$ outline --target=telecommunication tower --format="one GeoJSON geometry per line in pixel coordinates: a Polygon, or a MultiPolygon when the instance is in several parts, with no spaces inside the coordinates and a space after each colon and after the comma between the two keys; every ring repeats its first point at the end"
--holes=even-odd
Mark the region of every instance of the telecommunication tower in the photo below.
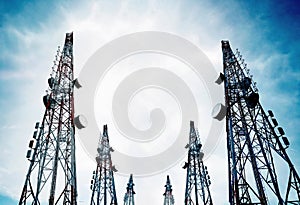
{"type": "Polygon", "coordinates": [[[62,51],[58,50],[52,71],[51,76],[48,80],[49,87],[46,92],[48,93],[42,98],[46,109],[41,123],[36,123],[33,139],[29,143],[29,149],[27,153],[27,157],[30,163],[19,202],[19,204],[45,204],[47,199],[49,204],[69,204],[73,205],[77,204],[76,170],[75,161],[75,143],[74,112],[73,89],[74,84],[73,77],[73,33],[67,33],[66,36],[64,46],[62,51]]]}
{"type": "Polygon", "coordinates": [[[213,204],[211,195],[209,187],[211,183],[210,180],[210,176],[208,175],[207,168],[203,163],[203,158],[204,154],[201,150],[202,144],[201,144],[199,135],[194,126],[194,122],[191,120],[190,125],[189,144],[185,147],[189,149],[188,151],[188,162],[185,162],[183,168],[187,170],[186,185],[185,194],[185,205],[197,205],[201,204],[206,205],[211,205],[213,204]]]}
{"type": "Polygon", "coordinates": [[[168,174],[166,183],[165,187],[165,191],[163,195],[164,195],[164,205],[174,205],[175,203],[174,198],[172,193],[173,189],[172,191],[172,187],[169,177],[169,176],[168,174]]]}
{"type": "Polygon", "coordinates": [[[124,200],[124,205],[133,205],[135,204],[134,200],[134,196],[135,192],[133,188],[134,184],[133,181],[133,177],[131,173],[129,180],[129,183],[128,181],[125,195],[124,200]]]}
{"type": "Polygon", "coordinates": [[[110,147],[109,143],[109,139],[107,129],[107,125],[104,124],[103,133],[100,138],[97,150],[98,154],[96,158],[97,166],[96,170],[93,173],[93,178],[91,181],[91,187],[92,193],[90,205],[117,205],[117,199],[113,172],[117,172],[116,167],[112,165],[111,155],[110,152],[114,150],[110,147]]]}
{"type": "Polygon", "coordinates": [[[259,101],[259,96],[256,84],[253,80],[239,51],[234,54],[228,41],[222,41],[222,45],[224,74],[220,74],[219,83],[224,81],[226,106],[222,106],[226,111],[226,121],[229,179],[229,200],[231,205],[250,204],[300,204],[300,181],[299,176],[286,151],[289,143],[282,128],[278,127],[278,123],[272,111],[265,112],[259,101]],[[287,176],[280,179],[278,173],[284,166],[287,171],[280,174],[286,174],[287,176]],[[281,163],[277,163],[280,159],[281,163]]]}

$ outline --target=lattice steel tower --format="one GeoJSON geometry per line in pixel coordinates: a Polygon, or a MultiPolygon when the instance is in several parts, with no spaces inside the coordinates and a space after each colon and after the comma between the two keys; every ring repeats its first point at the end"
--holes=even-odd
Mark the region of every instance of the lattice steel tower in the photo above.
{"type": "Polygon", "coordinates": [[[30,162],[30,164],[20,199],[19,204],[45,204],[47,199],[49,204],[77,204],[76,200],[77,196],[76,179],[75,152],[75,132],[73,119],[74,115],[73,87],[74,83],[73,78],[73,33],[67,33],[62,53],[58,49],[51,76],[48,80],[49,87],[47,91],[47,95],[43,96],[43,101],[46,108],[41,124],[36,123],[35,130],[33,137],[29,144],[29,149],[27,153],[27,157],[30,162]]]}
{"type": "Polygon", "coordinates": [[[172,191],[172,187],[169,177],[169,175],[167,175],[167,179],[165,187],[165,191],[163,195],[164,195],[164,205],[174,205],[175,203],[174,198],[172,193],[173,189],[172,191]]]}
{"type": "Polygon", "coordinates": [[[201,204],[206,205],[211,205],[213,204],[211,195],[209,187],[211,183],[210,178],[207,171],[207,167],[203,163],[203,158],[204,154],[201,150],[202,144],[201,144],[199,135],[197,131],[194,126],[194,122],[191,120],[190,125],[189,144],[185,147],[189,149],[188,154],[188,160],[182,168],[187,169],[186,185],[185,194],[185,205],[197,205],[201,204]]]}
{"type": "Polygon", "coordinates": [[[91,187],[92,193],[90,205],[117,205],[117,200],[115,186],[114,177],[113,172],[117,172],[116,167],[112,166],[111,156],[110,152],[114,150],[109,146],[109,139],[107,129],[107,125],[104,124],[103,133],[100,137],[99,144],[97,149],[98,155],[96,158],[97,166],[96,170],[93,173],[93,178],[91,181],[91,187]]]}
{"type": "Polygon", "coordinates": [[[131,173],[129,180],[129,182],[127,184],[126,192],[124,198],[124,205],[133,205],[135,204],[134,200],[134,196],[135,192],[133,188],[134,184],[133,181],[133,177],[131,173]]]}
{"type": "Polygon", "coordinates": [[[222,41],[224,73],[220,75],[219,82],[224,81],[225,90],[226,112],[226,120],[227,142],[229,170],[229,200],[231,205],[250,204],[300,204],[300,179],[286,151],[289,143],[281,126],[274,130],[278,125],[272,111],[265,112],[260,104],[258,91],[247,68],[245,63],[238,51],[235,55],[231,49],[228,41],[222,41]],[[279,170],[286,168],[285,172],[279,170]],[[284,177],[280,177],[280,175],[287,175],[284,177]]]}

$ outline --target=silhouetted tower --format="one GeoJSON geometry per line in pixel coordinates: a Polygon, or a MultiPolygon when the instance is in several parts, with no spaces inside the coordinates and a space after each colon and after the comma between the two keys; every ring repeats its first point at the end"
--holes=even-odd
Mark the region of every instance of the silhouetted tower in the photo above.
{"type": "Polygon", "coordinates": [[[200,141],[200,138],[198,133],[195,129],[193,120],[192,122],[191,120],[190,125],[189,144],[185,147],[189,149],[188,154],[188,160],[182,168],[187,169],[186,187],[185,194],[185,205],[197,205],[201,204],[206,205],[212,205],[212,199],[209,187],[211,183],[210,178],[207,171],[207,167],[203,163],[203,158],[204,154],[201,150],[202,145],[200,141]]]}
{"type": "Polygon", "coordinates": [[[131,173],[129,180],[128,184],[127,182],[127,187],[124,199],[124,205],[132,205],[136,204],[134,202],[134,195],[135,193],[133,187],[134,186],[132,174],[131,173]]]}
{"type": "Polygon", "coordinates": [[[27,173],[25,182],[20,199],[19,204],[45,204],[47,200],[50,205],[55,204],[77,204],[76,199],[77,195],[76,180],[75,151],[75,132],[73,119],[74,115],[73,87],[74,83],[73,78],[73,33],[67,33],[62,53],[58,50],[52,71],[51,76],[48,80],[49,87],[47,90],[47,95],[43,96],[43,101],[46,108],[41,124],[36,123],[35,130],[33,137],[29,144],[29,149],[27,153],[27,157],[30,162],[29,169],[27,173]]]}
{"type": "Polygon", "coordinates": [[[219,75],[219,84],[224,80],[226,108],[222,105],[220,110],[226,110],[226,120],[227,142],[229,170],[229,200],[231,205],[250,204],[300,204],[300,179],[286,151],[289,143],[281,126],[274,130],[278,125],[272,111],[265,112],[260,104],[258,91],[247,68],[245,63],[238,51],[235,55],[231,49],[228,41],[222,41],[224,73],[219,75]],[[286,171],[280,172],[284,167],[286,171]]]}
{"type": "Polygon", "coordinates": [[[164,196],[164,205],[174,205],[175,203],[174,198],[172,192],[172,186],[170,182],[169,175],[167,175],[167,181],[165,187],[165,193],[163,194],[164,196]]]}
{"type": "Polygon", "coordinates": [[[114,177],[113,172],[117,172],[116,167],[112,166],[111,156],[110,152],[114,150],[109,146],[109,139],[107,129],[107,125],[104,124],[103,133],[100,137],[99,144],[97,150],[98,154],[96,158],[97,166],[96,170],[93,173],[93,178],[91,181],[91,187],[92,193],[90,205],[117,205],[117,200],[115,186],[114,177]]]}

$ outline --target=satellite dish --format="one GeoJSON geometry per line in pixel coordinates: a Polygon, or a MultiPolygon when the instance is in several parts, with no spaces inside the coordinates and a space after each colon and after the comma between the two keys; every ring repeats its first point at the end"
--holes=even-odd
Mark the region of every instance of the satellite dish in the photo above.
{"type": "Polygon", "coordinates": [[[75,117],[74,122],[75,126],[79,129],[81,129],[87,127],[88,123],[87,119],[83,116],[85,115],[77,115],[79,116],[75,117]]]}
{"type": "Polygon", "coordinates": [[[220,74],[218,78],[215,82],[216,83],[219,85],[225,80],[225,78],[224,74],[220,73],[220,74]]]}
{"type": "Polygon", "coordinates": [[[44,96],[43,97],[43,102],[46,108],[47,109],[53,108],[52,109],[55,107],[55,103],[56,103],[54,99],[48,94],[44,96]]]}
{"type": "Polygon", "coordinates": [[[199,158],[201,162],[204,156],[204,153],[202,152],[200,152],[199,157],[199,158]]]}
{"type": "Polygon", "coordinates": [[[217,104],[216,104],[212,111],[212,117],[220,121],[223,120],[226,115],[226,108],[223,104],[219,103],[217,104]]]}
{"type": "Polygon", "coordinates": [[[183,169],[184,169],[188,168],[189,164],[187,162],[183,162],[181,165],[183,169]]]}
{"type": "Polygon", "coordinates": [[[98,156],[95,158],[98,165],[99,163],[100,165],[101,161],[102,161],[100,156],[98,156]]]}
{"type": "Polygon", "coordinates": [[[52,89],[55,81],[56,80],[52,77],[51,76],[48,80],[48,84],[51,89],[52,89]]]}
{"type": "Polygon", "coordinates": [[[113,172],[118,172],[118,171],[115,166],[114,164],[111,168],[113,172]]]}
{"type": "Polygon", "coordinates": [[[248,90],[251,84],[251,79],[249,77],[245,77],[241,84],[241,88],[245,90],[248,90]]]}
{"type": "Polygon", "coordinates": [[[255,108],[255,107],[259,101],[259,94],[254,92],[252,92],[247,98],[246,96],[246,100],[245,98],[248,107],[251,108],[255,108]]]}
{"type": "Polygon", "coordinates": [[[73,82],[74,82],[75,87],[78,89],[82,87],[82,86],[79,81],[77,77],[73,82]]]}

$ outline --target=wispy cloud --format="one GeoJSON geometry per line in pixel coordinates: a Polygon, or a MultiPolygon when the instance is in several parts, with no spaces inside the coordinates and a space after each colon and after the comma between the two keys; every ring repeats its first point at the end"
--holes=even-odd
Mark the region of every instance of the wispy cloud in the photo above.
{"type": "Polygon", "coordinates": [[[15,125],[4,125],[0,127],[0,129],[15,129],[18,127],[15,125]]]}
{"type": "Polygon", "coordinates": [[[22,80],[29,79],[27,80],[34,79],[36,77],[35,73],[29,70],[20,70],[12,71],[4,70],[0,70],[0,80],[22,80]]]}

